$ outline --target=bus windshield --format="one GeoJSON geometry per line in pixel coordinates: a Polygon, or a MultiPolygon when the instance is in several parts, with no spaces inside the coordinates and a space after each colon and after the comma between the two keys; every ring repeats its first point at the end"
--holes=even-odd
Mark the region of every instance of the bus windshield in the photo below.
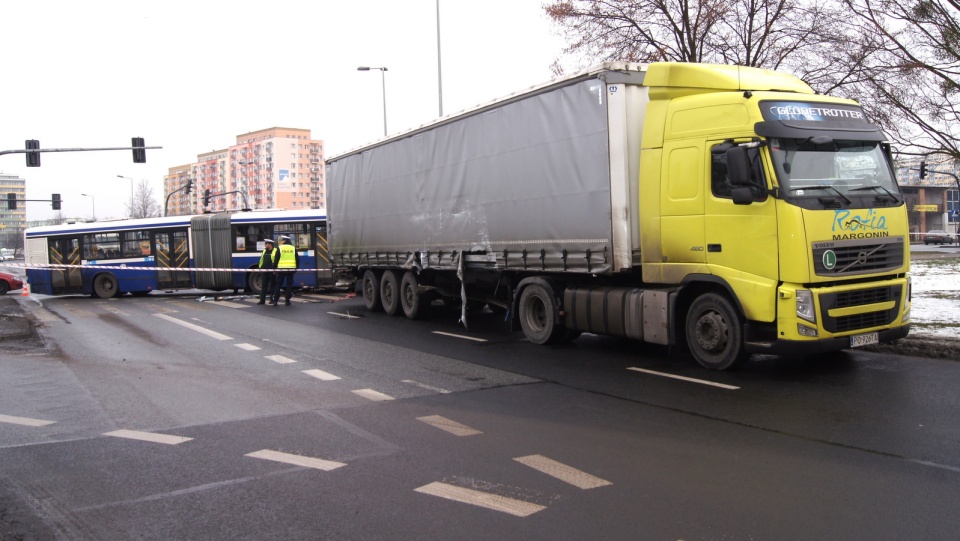
{"type": "Polygon", "coordinates": [[[800,198],[806,196],[821,198],[832,198],[847,206],[876,205],[874,200],[880,199],[896,206],[903,201],[882,148],[878,142],[868,141],[834,140],[828,138],[786,139],[771,138],[769,142],[769,149],[781,190],[787,198],[800,198]],[[868,202],[861,196],[868,196],[868,202]]]}

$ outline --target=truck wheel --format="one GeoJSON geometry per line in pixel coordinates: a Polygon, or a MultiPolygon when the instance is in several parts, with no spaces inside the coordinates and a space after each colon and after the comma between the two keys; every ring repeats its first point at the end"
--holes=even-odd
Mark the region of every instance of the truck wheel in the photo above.
{"type": "Polygon", "coordinates": [[[116,296],[118,289],[118,285],[116,277],[109,273],[103,273],[96,276],[94,280],[93,287],[94,293],[97,297],[106,299],[116,296]]]}
{"type": "Polygon", "coordinates": [[[419,293],[419,286],[417,277],[415,273],[411,271],[407,271],[403,276],[400,286],[400,303],[404,314],[408,319],[415,320],[420,316],[423,306],[423,298],[419,293]]]}
{"type": "Polygon", "coordinates": [[[395,271],[388,270],[383,273],[380,284],[380,295],[381,303],[385,312],[390,316],[399,314],[400,300],[400,296],[398,280],[395,271]]]}
{"type": "Polygon", "coordinates": [[[718,294],[708,293],[697,298],[688,311],[686,321],[686,338],[690,352],[700,365],[710,370],[727,370],[735,368],[744,363],[749,357],[744,348],[741,319],[736,310],[726,298],[718,294]]]}
{"type": "Polygon", "coordinates": [[[379,280],[373,270],[368,270],[363,274],[361,286],[365,305],[368,311],[375,312],[382,310],[380,298],[380,285],[379,280]]]}
{"type": "Polygon", "coordinates": [[[539,284],[534,283],[525,288],[521,296],[518,311],[521,326],[525,335],[531,342],[542,345],[556,342],[563,334],[564,328],[555,322],[556,305],[553,295],[549,289],[539,284]]]}

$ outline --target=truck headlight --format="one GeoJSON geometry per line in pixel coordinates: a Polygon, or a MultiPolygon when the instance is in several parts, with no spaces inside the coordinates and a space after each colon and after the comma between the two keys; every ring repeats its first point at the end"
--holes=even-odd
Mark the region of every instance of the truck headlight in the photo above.
{"type": "Polygon", "coordinates": [[[796,304],[797,316],[802,319],[812,323],[817,323],[813,296],[812,291],[808,290],[796,290],[796,304]]]}

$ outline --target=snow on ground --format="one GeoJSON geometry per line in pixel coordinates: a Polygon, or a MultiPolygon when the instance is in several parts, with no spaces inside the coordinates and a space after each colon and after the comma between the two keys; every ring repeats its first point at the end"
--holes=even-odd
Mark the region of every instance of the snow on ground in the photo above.
{"type": "Polygon", "coordinates": [[[956,338],[960,338],[960,258],[914,260],[911,262],[912,290],[911,334],[935,335],[956,338]]]}

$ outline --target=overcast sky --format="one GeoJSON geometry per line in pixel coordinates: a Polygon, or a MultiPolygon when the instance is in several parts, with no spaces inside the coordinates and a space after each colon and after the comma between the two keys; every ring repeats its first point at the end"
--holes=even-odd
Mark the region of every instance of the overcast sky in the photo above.
{"type": "MultiPolygon", "coordinates": [[[[386,66],[387,126],[391,134],[418,126],[438,116],[436,0],[162,0],[33,1],[4,3],[1,29],[5,46],[0,119],[0,150],[23,149],[25,139],[39,139],[42,148],[81,148],[128,146],[133,135],[164,149],[147,151],[147,164],[133,164],[131,151],[63,153],[43,153],[41,168],[26,168],[24,154],[0,155],[0,171],[27,179],[27,199],[49,199],[51,193],[61,193],[65,216],[89,217],[95,208],[97,218],[124,217],[132,183],[116,175],[149,180],[162,206],[162,179],[169,167],[195,162],[197,154],[233,145],[237,134],[277,126],[311,129],[313,138],[325,140],[328,157],[382,137],[383,125],[380,72],[357,72],[357,66],[386,66]]],[[[550,63],[560,55],[563,43],[542,11],[543,0],[439,0],[444,114],[449,114],[551,79],[550,63]]],[[[55,215],[48,203],[27,203],[27,220],[47,219],[55,215]]]]}

